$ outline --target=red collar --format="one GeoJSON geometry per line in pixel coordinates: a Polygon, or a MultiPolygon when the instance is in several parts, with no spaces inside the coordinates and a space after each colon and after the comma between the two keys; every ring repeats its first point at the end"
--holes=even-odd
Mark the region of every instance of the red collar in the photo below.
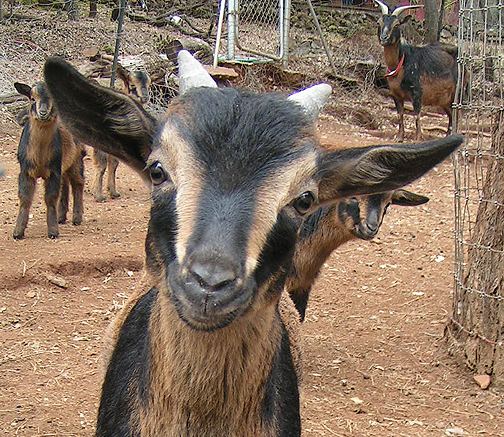
{"type": "Polygon", "coordinates": [[[397,76],[401,70],[402,69],[405,57],[405,55],[403,54],[397,66],[394,70],[391,70],[390,67],[387,67],[387,72],[384,77],[389,78],[397,76]]]}

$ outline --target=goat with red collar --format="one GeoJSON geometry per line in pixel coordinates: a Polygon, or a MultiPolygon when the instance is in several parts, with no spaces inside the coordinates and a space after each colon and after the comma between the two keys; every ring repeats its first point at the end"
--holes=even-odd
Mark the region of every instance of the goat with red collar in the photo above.
{"type": "Polygon", "coordinates": [[[385,76],[399,116],[399,124],[398,141],[404,141],[404,102],[411,100],[416,118],[416,140],[421,139],[422,135],[421,131],[420,116],[422,105],[441,107],[447,115],[449,120],[447,134],[452,132],[452,105],[455,95],[457,79],[457,73],[456,50],[450,50],[438,43],[421,46],[408,45],[401,41],[401,33],[400,26],[410,19],[410,15],[402,16],[400,15],[407,10],[420,7],[423,5],[411,5],[392,8],[380,0],[374,0],[381,10],[382,14],[378,22],[379,26],[378,35],[380,43],[384,48],[384,56],[387,67],[387,72],[385,76]]]}

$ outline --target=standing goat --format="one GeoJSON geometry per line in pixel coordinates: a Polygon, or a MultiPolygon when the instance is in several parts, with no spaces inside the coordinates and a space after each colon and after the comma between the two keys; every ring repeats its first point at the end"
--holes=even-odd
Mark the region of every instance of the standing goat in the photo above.
{"type": "Polygon", "coordinates": [[[355,239],[370,240],[376,236],[381,226],[385,213],[390,205],[409,206],[417,206],[428,202],[429,198],[404,190],[400,189],[395,191],[341,200],[334,205],[320,208],[304,220],[300,228],[298,241],[296,246],[291,270],[287,278],[285,288],[292,299],[300,316],[301,321],[304,321],[306,310],[311,289],[324,263],[334,250],[347,242],[355,239]]]}
{"type": "Polygon", "coordinates": [[[381,9],[382,15],[378,22],[379,26],[378,35],[380,43],[384,48],[384,56],[387,67],[386,77],[399,117],[399,124],[398,141],[404,141],[404,102],[411,100],[416,118],[416,139],[420,140],[422,136],[420,118],[422,105],[437,106],[442,108],[449,118],[447,134],[452,134],[452,106],[455,95],[457,79],[457,69],[456,54],[438,44],[429,44],[425,46],[412,46],[402,42],[400,26],[410,19],[410,15],[401,17],[402,12],[412,9],[421,7],[423,5],[401,6],[391,10],[388,5],[379,0],[374,0],[381,9]]]}
{"type": "MultiPolygon", "coordinates": [[[[93,149],[93,161],[95,169],[95,177],[93,185],[93,196],[97,202],[102,202],[106,199],[103,193],[103,177],[107,169],[107,189],[111,198],[121,197],[116,188],[116,173],[119,162],[114,156],[105,153],[97,149],[93,149]]],[[[130,72],[120,65],[117,66],[117,77],[123,82],[123,91],[144,106],[149,100],[150,77],[146,71],[138,70],[130,72]]]]}
{"type": "Polygon", "coordinates": [[[23,129],[19,144],[17,157],[20,165],[20,171],[18,185],[18,194],[20,202],[20,207],[13,235],[14,239],[22,239],[28,222],[29,212],[33,200],[37,178],[43,178],[45,183],[45,201],[47,209],[47,225],[49,238],[57,238],[59,234],[58,223],[65,223],[68,210],[69,196],[69,187],[71,183],[73,195],[73,224],[78,225],[82,223],[83,208],[84,171],[83,164],[84,148],[76,144],[68,131],[61,125],[53,108],[51,99],[43,82],[38,82],[32,88],[28,85],[16,82],[14,86],[19,93],[28,97],[32,103],[23,122],[23,129]],[[55,210],[58,202],[58,211],[55,210]]]}
{"type": "Polygon", "coordinates": [[[127,313],[117,319],[115,344],[103,383],[96,436],[300,436],[299,378],[295,328],[300,322],[291,301],[282,290],[291,265],[299,228],[293,218],[306,216],[321,204],[331,204],[345,197],[392,191],[415,180],[452,153],[463,142],[460,136],[414,145],[386,145],[326,152],[319,148],[313,121],[329,95],[331,87],[321,84],[295,94],[289,98],[273,94],[260,95],[230,88],[219,89],[208,73],[186,50],[179,52],[180,97],[172,100],[164,118],[158,122],[128,96],[93,84],[63,60],[52,58],[45,63],[45,79],[65,124],[77,138],[128,163],[151,185],[152,205],[146,243],[147,269],[155,263],[162,267],[159,275],[153,275],[149,289],[127,306],[127,313]]]}

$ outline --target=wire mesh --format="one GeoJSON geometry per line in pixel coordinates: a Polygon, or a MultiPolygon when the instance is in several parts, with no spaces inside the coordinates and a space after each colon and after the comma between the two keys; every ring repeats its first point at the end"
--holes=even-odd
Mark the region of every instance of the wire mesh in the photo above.
{"type": "MultiPolygon", "coordinates": [[[[282,36],[283,30],[282,25],[283,9],[285,6],[285,0],[235,0],[236,7],[234,31],[236,38],[237,46],[235,50],[235,58],[255,54],[255,55],[262,54],[273,58],[277,58],[281,56],[282,36]]],[[[228,42],[224,42],[221,47],[221,55],[227,48],[228,42]]],[[[226,1],[226,7],[225,16],[229,16],[229,5],[226,1]]]]}
{"type": "Polygon", "coordinates": [[[504,291],[502,287],[491,287],[483,281],[468,281],[470,262],[486,256],[504,256],[503,238],[486,238],[491,232],[475,232],[483,210],[489,206],[500,209],[500,214],[504,215],[504,200],[499,194],[499,190],[487,189],[493,175],[488,173],[490,169],[503,164],[502,147],[495,147],[503,140],[504,120],[504,2],[500,0],[461,0],[460,4],[458,37],[459,43],[459,84],[455,101],[455,113],[459,131],[466,134],[466,143],[454,158],[455,168],[455,280],[454,303],[452,321],[460,329],[472,337],[488,342],[486,333],[467,325],[469,318],[463,315],[469,311],[461,307],[467,304],[467,295],[482,302],[482,307],[497,302],[504,301],[504,291]]]}

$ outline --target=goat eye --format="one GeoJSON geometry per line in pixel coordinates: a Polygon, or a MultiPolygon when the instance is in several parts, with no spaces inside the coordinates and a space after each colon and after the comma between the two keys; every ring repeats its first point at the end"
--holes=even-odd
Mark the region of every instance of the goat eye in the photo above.
{"type": "Polygon", "coordinates": [[[310,209],[315,201],[315,197],[313,193],[308,191],[302,194],[297,198],[293,201],[293,206],[299,214],[303,215],[307,213],[310,209]]]}
{"type": "Polygon", "coordinates": [[[162,166],[159,162],[155,162],[149,167],[151,181],[155,185],[159,185],[165,181],[166,181],[167,177],[167,176],[162,166]]]}

